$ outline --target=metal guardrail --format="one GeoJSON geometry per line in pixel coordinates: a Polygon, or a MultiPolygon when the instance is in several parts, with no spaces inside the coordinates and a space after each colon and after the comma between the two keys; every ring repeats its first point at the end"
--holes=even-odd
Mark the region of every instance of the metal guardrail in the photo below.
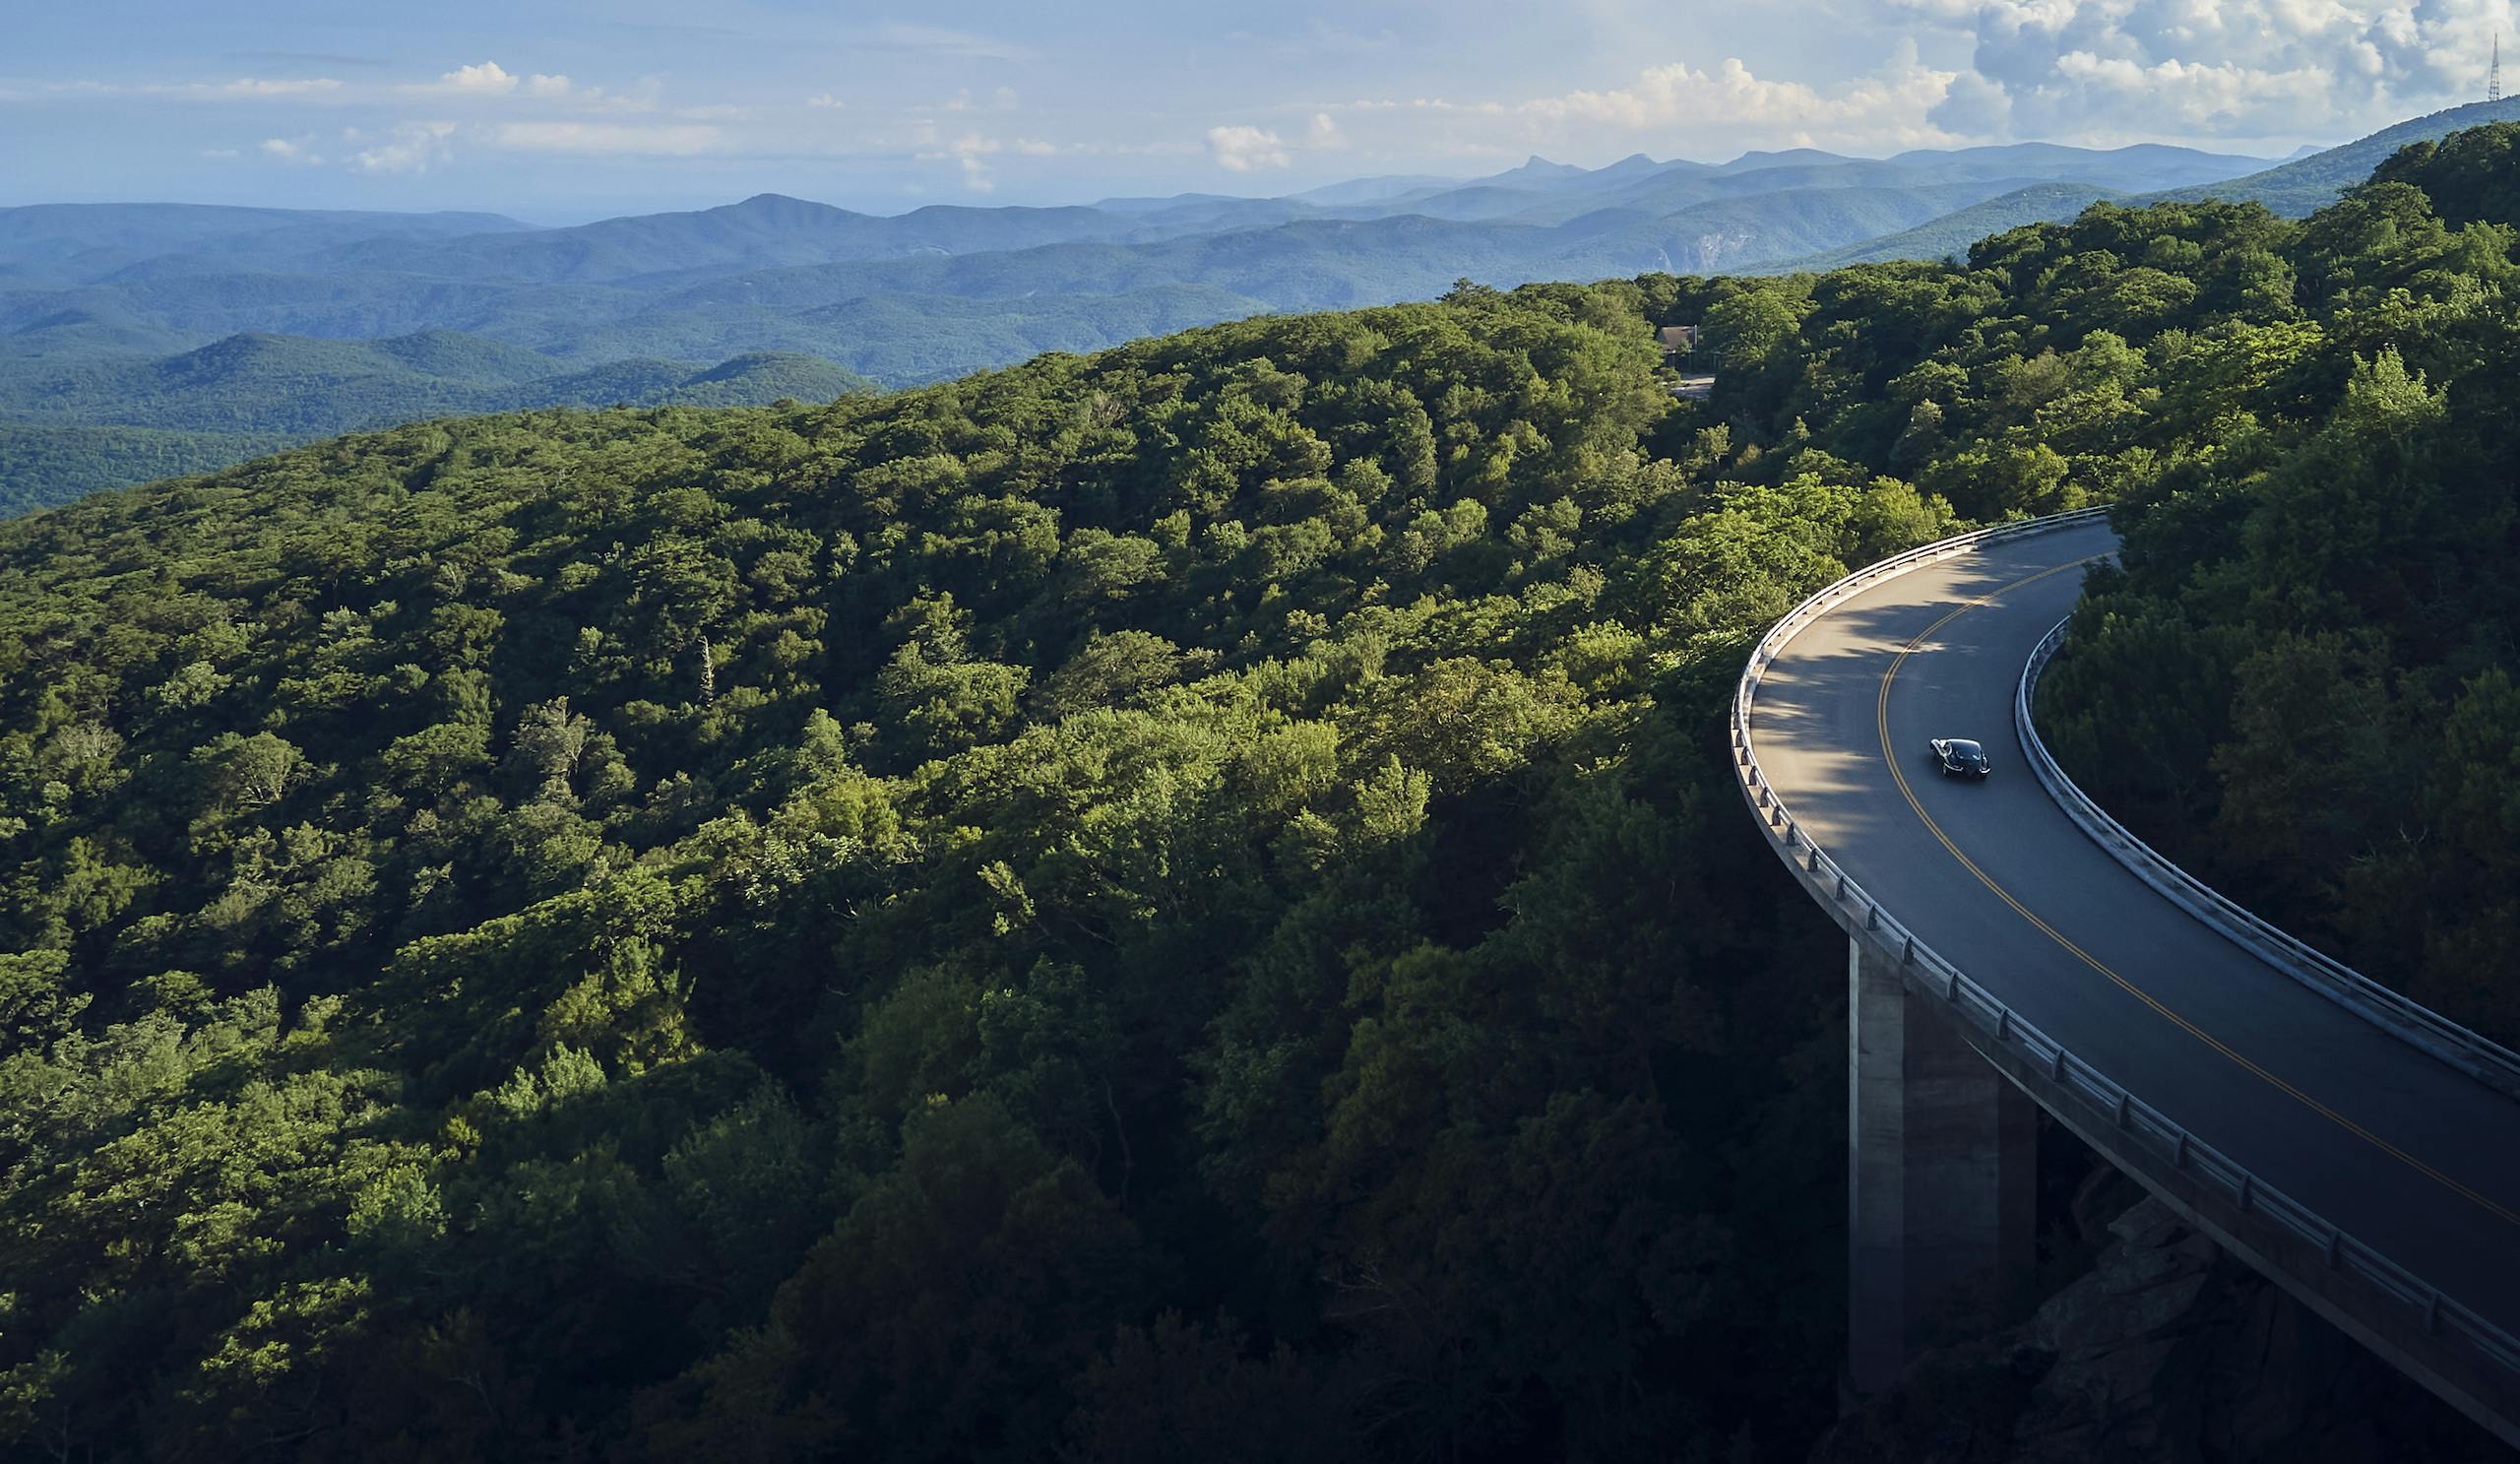
{"type": "Polygon", "coordinates": [[[2368,1020],[2384,1025],[2442,1062],[2509,1096],[2520,1097],[2520,1056],[2321,952],[2220,894],[2148,846],[2096,804],[2062,770],[2036,732],[2031,711],[2037,683],[2060,647],[2071,620],[2070,615],[2042,638],[2024,669],[2015,697],[2015,726],[2035,776],[2073,822],[2143,882],[2262,961],[2368,1020]]]}
{"type": "Polygon", "coordinates": [[[1914,935],[1803,832],[1766,778],[1755,756],[1750,726],[1759,678],[1786,643],[1822,613],[1884,580],[2013,538],[2048,533],[2100,518],[2106,509],[2089,509],[1986,529],[1926,545],[1876,563],[1822,589],[1782,617],[1754,647],[1735,688],[1732,733],[1736,781],[1780,856],[1817,897],[1838,907],[1848,924],[1898,957],[1908,984],[1938,998],[2001,1050],[2019,1051],[2030,1067],[2132,1143],[2151,1148],[2176,1172],[2230,1197],[2241,1214],[2262,1219],[2323,1252],[2330,1267],[2355,1279],[2386,1303],[2403,1307],[2427,1335],[2455,1341],[2487,1364],[2520,1375],[2520,1340],[2271,1184],[2193,1134],[2024,1018],[1914,935]]]}

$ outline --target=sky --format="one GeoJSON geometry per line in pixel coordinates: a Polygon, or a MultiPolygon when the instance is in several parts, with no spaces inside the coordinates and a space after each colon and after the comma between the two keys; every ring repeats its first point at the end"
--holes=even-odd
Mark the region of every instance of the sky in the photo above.
{"type": "Polygon", "coordinates": [[[2512,26],[2513,0],[1354,0],[1216,5],[1187,0],[938,0],[925,6],[831,0],[428,0],[420,5],[306,0],[16,0],[0,47],[0,203],[171,201],[317,208],[490,210],[541,224],[724,203],[771,191],[885,214],[930,204],[1050,204],[1187,192],[1274,195],[1371,174],[1479,176],[1538,156],[1594,166],[1633,154],[1719,161],[1750,150],[1810,146],[1860,156],[2029,139],[2107,147],[2156,141],[2274,158],[2483,96],[2488,44],[2512,26]]]}

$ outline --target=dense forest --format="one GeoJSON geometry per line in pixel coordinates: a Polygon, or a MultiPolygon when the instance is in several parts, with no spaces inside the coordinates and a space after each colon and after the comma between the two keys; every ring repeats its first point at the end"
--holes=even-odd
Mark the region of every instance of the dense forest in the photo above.
{"type": "Polygon", "coordinates": [[[104,487],[209,471],[316,438],[434,416],[550,406],[763,406],[783,400],[824,400],[874,387],[872,382],[816,357],[766,351],[746,353],[708,368],[664,359],[622,359],[577,369],[533,351],[454,332],[428,332],[383,341],[353,343],[243,334],[161,358],[0,357],[0,517],[64,503],[104,487]]]}
{"type": "Polygon", "coordinates": [[[285,433],[194,432],[113,425],[33,425],[0,422],[0,519],[61,504],[106,488],[210,472],[292,445],[285,433]]]}
{"type": "MultiPolygon", "coordinates": [[[[1723,765],[1723,711],[1745,649],[1769,619],[1846,567],[1977,522],[2117,498],[2129,505],[2131,587],[2178,523],[2257,545],[2252,494],[2304,516],[2293,544],[2361,545],[2387,534],[2483,577],[2509,509],[2478,480],[2423,497],[2425,452],[2496,441],[2464,380],[2508,353],[2509,203],[2462,185],[2464,142],[2297,224],[2249,204],[2110,208],[1986,240],[1966,264],[1870,266],[1765,281],[1674,279],[1455,291],[1435,303],[1243,323],[825,407],[535,413],[399,427],[0,525],[0,1452],[76,1459],[1796,1458],[1831,1414],[1842,1308],[1842,946],[1760,847],[1723,765]],[[1673,402],[1651,327],[1702,321],[1715,399],[1673,402]]],[[[2487,581],[2402,574],[2376,589],[2331,556],[2289,583],[2307,605],[2422,616],[2487,581]]],[[[2162,674],[2097,622],[2056,675],[2069,702],[2162,674]]],[[[2375,632],[2304,630],[2288,666],[2365,668],[2375,632]]],[[[2440,739],[2464,750],[2495,728],[2488,704],[2440,739]]],[[[2213,738],[2138,744],[2204,767],[2213,738]]]]}
{"type": "Polygon", "coordinates": [[[2501,125],[2405,149],[2351,201],[2313,220],[2291,250],[2308,295],[2331,303],[2261,332],[2225,365],[2266,384],[2247,412],[2225,412],[2210,443],[2172,457],[2120,503],[2124,570],[2093,585],[2042,707],[2058,748],[2092,793],[2194,870],[2301,936],[2506,1044],[2520,1044],[2520,987],[2511,966],[2520,931],[2520,510],[2513,466],[2520,458],[2520,331],[2513,322],[2512,225],[2520,221],[2520,127],[2501,125]],[[2313,433],[2285,431],[2282,405],[2332,400],[2343,397],[2313,433]]]}

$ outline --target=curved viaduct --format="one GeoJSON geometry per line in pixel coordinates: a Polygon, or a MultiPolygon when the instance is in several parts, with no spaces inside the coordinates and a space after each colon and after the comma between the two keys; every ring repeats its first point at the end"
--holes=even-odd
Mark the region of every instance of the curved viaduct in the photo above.
{"type": "Polygon", "coordinates": [[[2028,729],[2024,680],[2078,599],[2082,568],[2116,547],[2106,521],[2089,512],[1960,538],[1859,571],[1785,617],[1754,652],[1735,696],[1732,760],[1744,795],[1777,853],[1851,937],[1851,1369],[1858,1386],[1877,1386],[1940,1324],[2014,1307],[2031,1266],[2033,1100],[2223,1244],[2510,1443],[2520,1438],[2520,1068],[2507,1053],[2363,983],[2214,897],[2118,832],[2054,768],[2028,729]],[[1985,783],[1945,783],[1925,753],[1931,736],[1977,737],[1995,763],[1985,783]]]}

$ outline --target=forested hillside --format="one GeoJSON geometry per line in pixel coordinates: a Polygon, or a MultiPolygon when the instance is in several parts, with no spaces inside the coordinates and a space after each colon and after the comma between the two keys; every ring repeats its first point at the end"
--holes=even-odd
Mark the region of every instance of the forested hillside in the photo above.
{"type": "Polygon", "coordinates": [[[211,472],[249,458],[293,445],[287,434],[176,431],[120,426],[0,424],[0,520],[65,502],[104,489],[161,478],[211,472]]]}
{"type": "Polygon", "coordinates": [[[1847,567],[1978,521],[2117,497],[2212,519],[2220,471],[2317,451],[2500,321],[2510,231],[2438,223],[2415,187],[2385,184],[2301,225],[2245,206],[2110,209],[1988,240],[1966,267],[1891,264],[1787,279],[1458,288],[1439,303],[1230,325],[880,398],[776,410],[550,411],[398,428],[0,526],[0,995],[15,1041],[0,1066],[0,1451],[62,1458],[1793,1458],[1831,1414],[1843,1308],[1841,944],[1760,848],[1723,766],[1722,715],[1744,650],[1769,619],[1847,567]],[[1703,321],[1715,400],[1673,403],[1650,328],[1703,321]]]}
{"type": "Polygon", "coordinates": [[[244,458],[345,431],[521,407],[643,405],[760,406],[786,399],[820,401],[873,388],[870,381],[814,356],[754,351],[704,369],[676,361],[633,357],[576,370],[530,350],[457,333],[431,332],[373,343],[241,335],[159,360],[0,359],[0,517],[50,506],[110,486],[222,468],[244,458]]]}
{"type": "Polygon", "coordinates": [[[2332,301],[2234,342],[2220,368],[2261,383],[2249,413],[2227,415],[2213,445],[2174,459],[2124,504],[2125,572],[2095,587],[2047,693],[2057,744],[2091,791],[2202,875],[2355,966],[2507,1043],[2520,1043],[2520,991],[2511,961],[2520,944],[2520,498],[2515,497],[2520,358],[2510,249],[2520,216],[2519,126],[2503,124],[2406,149],[2354,200],[2312,220],[2290,250],[2305,301],[2332,301]],[[2269,426],[2269,408],[2329,398],[2342,383],[2345,399],[2316,434],[2297,439],[2269,426]]]}

